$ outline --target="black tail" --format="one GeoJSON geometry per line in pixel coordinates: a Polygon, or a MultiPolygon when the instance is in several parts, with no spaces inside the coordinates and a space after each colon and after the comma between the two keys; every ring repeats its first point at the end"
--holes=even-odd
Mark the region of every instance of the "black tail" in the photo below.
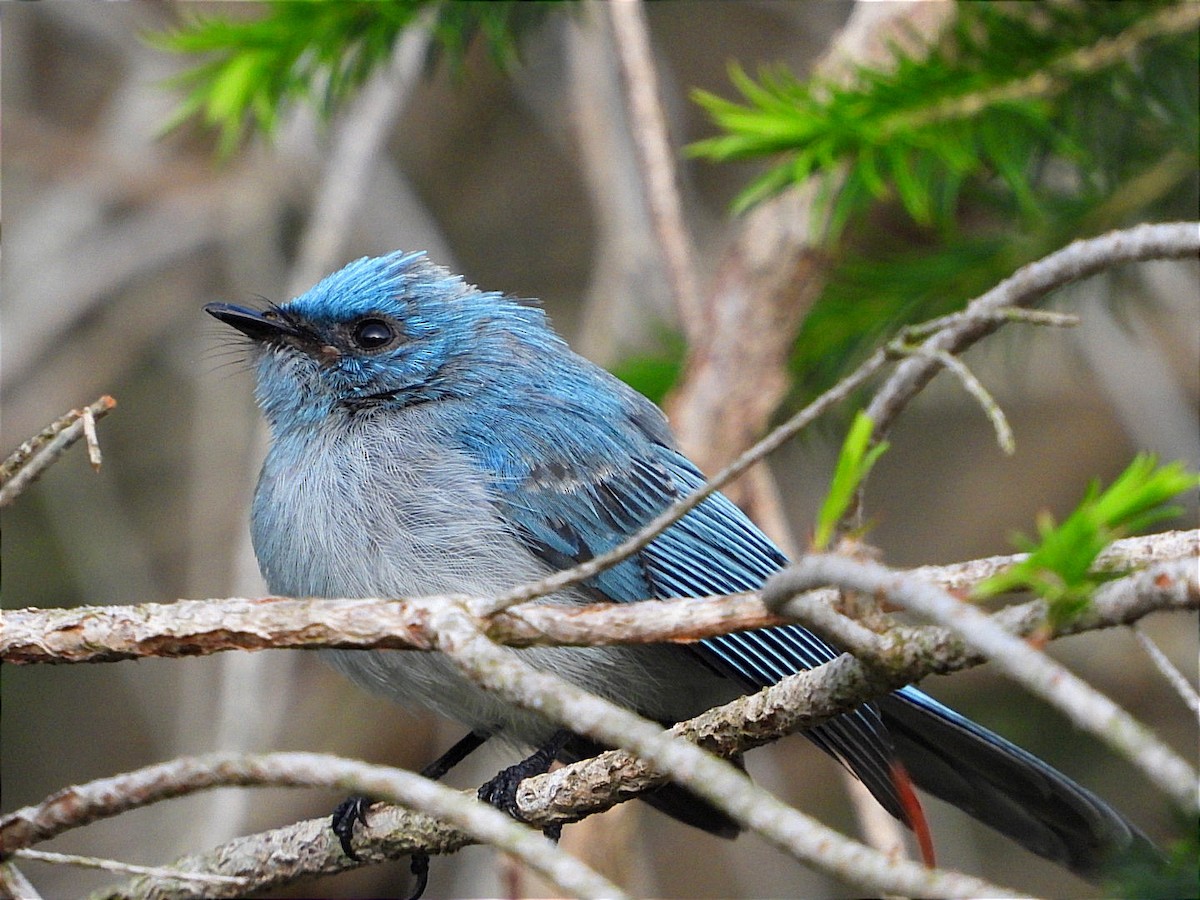
{"type": "Polygon", "coordinates": [[[878,706],[894,742],[895,752],[919,787],[959,808],[1038,855],[1062,865],[1091,881],[1100,878],[1113,864],[1130,853],[1157,854],[1151,843],[1128,821],[1099,798],[1031,754],[942,705],[916,689],[908,688],[881,700],[878,706]]]}
{"type": "MultiPolygon", "coordinates": [[[[917,786],[955,806],[1034,853],[1093,881],[1099,880],[1125,859],[1161,860],[1161,854],[1141,832],[1105,802],[1035,756],[941,704],[911,686],[876,702],[885,729],[885,745],[867,747],[863,755],[869,761],[893,751],[917,786]]],[[[831,732],[828,725],[843,721],[839,719],[807,734],[861,777],[882,805],[899,818],[904,819],[903,807],[887,774],[887,765],[864,765],[857,755],[846,751],[861,742],[861,731],[831,732]]],[[[735,837],[740,829],[735,821],[677,785],[667,784],[641,798],[670,816],[721,837],[735,837]]],[[[559,757],[568,762],[597,754],[604,748],[576,736],[559,757]]]]}

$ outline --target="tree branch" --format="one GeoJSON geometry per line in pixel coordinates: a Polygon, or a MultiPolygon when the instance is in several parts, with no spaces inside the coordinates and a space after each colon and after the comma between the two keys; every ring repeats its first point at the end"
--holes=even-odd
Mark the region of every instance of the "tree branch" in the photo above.
{"type": "MultiPolygon", "coordinates": [[[[800,672],[760,692],[709,711],[671,729],[720,755],[730,757],[788,734],[816,726],[855,707],[932,674],[947,674],[987,662],[950,629],[934,626],[894,628],[880,636],[830,609],[834,592],[814,591],[792,600],[818,609],[803,611],[810,626],[838,622],[830,631],[839,638],[850,635],[868,655],[862,659],[846,654],[816,669],[800,672]]],[[[523,816],[539,824],[553,822],[572,822],[583,812],[596,812],[662,782],[647,765],[619,752],[612,752],[521,783],[517,800],[523,816]]],[[[1166,574],[1155,569],[1111,583],[1098,591],[1088,610],[1079,619],[1050,630],[1053,637],[1135,622],[1153,609],[1200,609],[1200,588],[1192,559],[1161,564],[1173,568],[1166,574]]],[[[1038,600],[996,612],[991,621],[1008,632],[1020,637],[1045,633],[1050,626],[1045,602],[1038,600]]]]}
{"type": "MultiPolygon", "coordinates": [[[[763,589],[764,604],[773,609],[785,609],[817,632],[872,663],[893,649],[907,656],[908,642],[890,632],[881,636],[801,596],[793,605],[793,595],[830,584],[846,589],[869,593],[947,626],[970,647],[985,656],[1009,676],[1063,711],[1075,724],[1100,738],[1136,765],[1189,816],[1200,811],[1197,776],[1192,767],[1120,707],[1033,646],[1010,633],[983,612],[926,581],[870,561],[824,554],[808,556],[770,579],[763,589]]],[[[1144,596],[1154,591],[1170,592],[1182,598],[1200,597],[1195,560],[1162,564],[1122,580],[1133,596],[1144,596]]]]}
{"type": "Polygon", "coordinates": [[[1200,693],[1174,665],[1153,640],[1134,624],[1131,629],[1142,648],[1163,677],[1173,688],[1188,708],[1195,714],[1200,715],[1200,693]]]}
{"type": "MultiPolygon", "coordinates": [[[[467,600],[460,597],[433,597],[410,600],[264,597],[260,599],[181,600],[171,604],[4,610],[0,646],[0,661],[10,664],[109,662],[125,659],[208,655],[230,650],[341,648],[431,650],[429,611],[441,604],[467,600]]],[[[629,644],[693,641],[726,633],[781,624],[788,621],[765,606],[758,591],[730,596],[582,606],[544,603],[523,605],[489,617],[485,628],[492,640],[512,646],[629,644]]],[[[1164,561],[1195,559],[1200,553],[1200,530],[1159,534],[1116,541],[1097,559],[1097,571],[1126,570],[1164,561]]],[[[944,567],[930,566],[912,570],[913,576],[953,591],[971,586],[1026,557],[1021,554],[986,558],[944,567]]]]}
{"type": "MultiPolygon", "coordinates": [[[[471,795],[444,786],[413,773],[322,754],[302,753],[268,754],[219,754],[181,759],[68,789],[48,799],[33,816],[6,817],[0,829],[6,854],[12,842],[48,834],[157,801],[223,785],[265,785],[339,788],[418,809],[437,819],[426,829],[449,845],[484,842],[515,855],[571,896],[623,897],[622,891],[561,851],[545,837],[471,795]],[[438,822],[453,826],[461,833],[456,835],[438,822]]],[[[357,865],[348,860],[324,818],[317,829],[307,822],[271,833],[265,842],[262,835],[229,843],[217,855],[179,860],[173,867],[184,871],[235,876],[238,883],[206,886],[207,896],[242,896],[248,889],[259,889],[318,872],[334,872],[357,865]]],[[[145,876],[134,881],[125,896],[195,896],[195,881],[145,876]]],[[[411,844],[390,855],[402,855],[415,849],[411,844]]]]}
{"type": "Polygon", "coordinates": [[[615,0],[605,5],[613,30],[622,86],[631,124],[631,133],[637,156],[649,212],[680,321],[691,342],[701,324],[692,242],[684,221],[674,161],[644,9],[641,0],[615,0]]]}
{"type": "MultiPolygon", "coordinates": [[[[798,673],[774,686],[676,726],[672,731],[724,756],[743,751],[800,729],[814,726],[861,703],[934,672],[944,673],[980,663],[984,659],[946,628],[924,627],[869,634],[874,640],[867,661],[846,655],[814,670],[798,673]]],[[[153,800],[214,785],[213,774],[197,774],[193,761],[179,761],[70,789],[0,819],[0,850],[7,853],[89,822],[153,800]],[[145,784],[160,785],[152,797],[145,784]]],[[[638,744],[634,751],[650,759],[649,763],[617,750],[523,782],[516,798],[521,817],[538,827],[574,820],[627,799],[665,779],[653,769],[664,761],[638,744]]],[[[281,868],[259,873],[258,888],[308,875],[334,871],[353,866],[338,850],[325,818],[238,840],[186,863],[187,870],[252,876],[266,857],[281,868]]],[[[1170,535],[1162,544],[1177,552],[1193,554],[1104,585],[1082,619],[1062,627],[1061,634],[1131,622],[1155,609],[1200,609],[1200,590],[1193,562],[1198,532],[1170,535]]],[[[470,841],[463,834],[420,815],[373,809],[369,828],[359,837],[366,860],[389,858],[419,850],[433,853],[450,852],[470,841]]],[[[1000,611],[991,620],[1020,635],[1047,629],[1046,604],[1036,601],[1000,611]]],[[[1144,538],[1121,542],[1106,562],[1145,557],[1152,543],[1144,538]]],[[[444,631],[445,610],[463,608],[445,601],[427,623],[434,631],[444,631]]],[[[610,743],[623,743],[606,730],[589,732],[610,743]]],[[[555,686],[555,704],[576,702],[555,686]]],[[[595,715],[617,730],[607,706],[595,715]]],[[[812,602],[829,609],[830,593],[812,602]]],[[[962,580],[962,567],[951,567],[950,577],[962,580]]],[[[471,665],[489,667],[488,653],[471,665]]],[[[469,643],[487,642],[472,630],[469,643]]],[[[994,567],[974,566],[981,577],[994,567]]],[[[494,671],[484,674],[487,684],[498,677],[494,671]]],[[[455,623],[461,641],[467,626],[455,623]]],[[[862,626],[841,616],[849,628],[862,626]]],[[[771,840],[780,841],[783,833],[776,829],[771,840]]],[[[919,890],[929,895],[934,890],[927,884],[919,890]]]]}
{"type": "Polygon", "coordinates": [[[787,805],[753,783],[742,770],[690,743],[663,732],[659,725],[609,701],[589,693],[560,678],[532,667],[513,651],[491,643],[465,607],[442,606],[433,620],[439,636],[438,647],[474,682],[516,706],[535,711],[581,735],[629,750],[678,784],[706,800],[783,851],[845,881],[888,893],[928,896],[1008,896],[1005,891],[979,879],[926,867],[904,860],[896,860],[845,837],[787,805]]]}
{"type": "MultiPolygon", "coordinates": [[[[95,857],[25,849],[18,851],[14,854],[17,858],[58,865],[64,865],[103,870],[124,875],[143,875],[158,879],[174,879],[193,882],[199,891],[203,885],[217,885],[228,884],[244,890],[247,886],[243,879],[232,876],[219,875],[208,873],[192,873],[161,867],[144,866],[95,857]]],[[[22,896],[20,900],[29,900],[22,896]]]]}
{"type": "MultiPolygon", "coordinates": [[[[1200,222],[1179,222],[1162,224],[1145,224],[1072,243],[1066,247],[1022,268],[994,288],[968,304],[962,316],[927,340],[924,346],[931,351],[957,354],[1000,327],[1004,320],[994,316],[999,309],[1028,307],[1061,287],[1121,264],[1152,259],[1179,259],[1200,254],[1200,222]]],[[[871,401],[866,412],[875,424],[875,436],[878,440],[887,433],[899,412],[941,369],[940,361],[930,358],[910,357],[899,364],[893,374],[871,401]]]]}

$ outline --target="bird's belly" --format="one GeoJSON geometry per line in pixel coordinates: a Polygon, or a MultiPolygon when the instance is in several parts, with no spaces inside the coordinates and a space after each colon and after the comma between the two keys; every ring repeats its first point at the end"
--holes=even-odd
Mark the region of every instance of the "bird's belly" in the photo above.
{"type": "MultiPolygon", "coordinates": [[[[545,575],[549,568],[527,551],[500,520],[477,471],[445,450],[422,455],[409,445],[378,450],[374,442],[341,440],[323,456],[321,445],[306,447],[303,459],[268,458],[256,497],[251,529],[257,556],[271,592],[293,596],[402,598],[446,594],[490,596],[545,575]]],[[[678,720],[736,696],[738,690],[679,647],[533,648],[516,652],[533,665],[659,721],[678,720]]],[[[366,688],[407,706],[423,706],[482,732],[501,732],[521,743],[536,744],[556,728],[534,713],[522,710],[471,683],[443,654],[414,651],[336,651],[323,653],[335,667],[366,688]]],[[[557,601],[586,602],[585,596],[569,592],[554,596],[557,601]]]]}
{"type": "MultiPolygon", "coordinates": [[[[712,706],[731,700],[741,693],[734,683],[717,675],[679,647],[655,646],[648,647],[536,648],[514,651],[530,665],[662,723],[689,718],[712,706]]],[[[364,687],[406,706],[419,705],[462,723],[472,730],[502,735],[518,743],[531,746],[542,744],[559,726],[528,710],[521,709],[470,682],[444,654],[434,652],[333,650],[322,654],[339,670],[364,687]]]]}

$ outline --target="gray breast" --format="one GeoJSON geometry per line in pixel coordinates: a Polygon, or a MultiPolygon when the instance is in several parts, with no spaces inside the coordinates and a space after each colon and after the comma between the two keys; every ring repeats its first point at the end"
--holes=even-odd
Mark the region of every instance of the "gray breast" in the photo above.
{"type": "MultiPolygon", "coordinates": [[[[264,466],[256,497],[252,528],[255,549],[270,589],[283,596],[410,597],[453,593],[489,596],[544,575],[548,569],[516,540],[495,511],[484,476],[466,456],[438,438],[435,424],[418,415],[389,418],[361,418],[350,428],[316,430],[301,440],[275,440],[264,466]]],[[[520,652],[532,664],[660,720],[681,718],[736,695],[736,690],[677,648],[544,648],[520,652]]],[[[554,729],[536,715],[516,709],[467,681],[443,654],[402,651],[326,651],[329,662],[363,686],[407,706],[421,705],[484,732],[502,731],[520,743],[537,744],[554,729]]],[[[581,602],[584,597],[570,593],[554,599],[581,602]]]]}

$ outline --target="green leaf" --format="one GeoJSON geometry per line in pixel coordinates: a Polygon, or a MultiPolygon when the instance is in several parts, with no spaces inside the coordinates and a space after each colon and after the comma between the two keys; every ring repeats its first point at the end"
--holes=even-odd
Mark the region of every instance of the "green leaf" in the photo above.
{"type": "Polygon", "coordinates": [[[958,3],[956,20],[942,41],[919,59],[896,52],[892,65],[878,70],[860,69],[849,85],[815,78],[804,82],[781,68],[766,68],[754,79],[734,64],[729,75],[740,101],[697,90],[692,96],[707,112],[721,134],[689,146],[688,153],[717,161],[769,157],[773,166],[735,199],[738,212],[808,178],[844,174],[849,198],[830,190],[825,212],[841,223],[893,190],[914,223],[946,227],[957,208],[959,195],[972,181],[1004,186],[1028,223],[1046,217],[1046,208],[1064,188],[1064,170],[1047,169],[1045,162],[1052,155],[1075,170],[1081,183],[1130,166],[1137,156],[1112,151],[1115,136],[1129,134],[1161,149],[1164,143],[1196,145],[1198,124],[1195,70],[1200,63],[1195,21],[1174,14],[1169,3],[1119,4],[1086,0],[1071,5],[958,3]],[[1116,41],[1128,46],[1125,54],[1100,53],[1116,41]]]}
{"type": "Polygon", "coordinates": [[[976,587],[974,595],[980,599],[1015,590],[1031,590],[1049,603],[1051,623],[1067,621],[1085,609],[1095,588],[1109,576],[1092,572],[1097,556],[1114,540],[1178,512],[1166,504],[1181,493],[1200,487],[1200,477],[1187,471],[1180,461],[1160,466],[1152,454],[1139,454],[1116,480],[1103,492],[1095,481],[1089,488],[1082,503],[1059,525],[1047,513],[1038,517],[1039,541],[1017,538],[1015,542],[1028,548],[1029,555],[1027,559],[988,579],[976,587]]]}
{"type": "Polygon", "coordinates": [[[484,3],[445,2],[441,0],[391,0],[384,2],[313,0],[275,0],[260,7],[266,12],[257,19],[189,18],[174,31],[144,35],[149,44],[169,52],[186,55],[204,54],[209,58],[166,82],[167,86],[186,89],[187,95],[169,123],[168,130],[197,115],[220,134],[221,152],[230,153],[244,136],[255,131],[270,137],[284,108],[299,101],[315,104],[318,114],[325,119],[389,59],[398,37],[428,8],[436,47],[458,65],[475,34],[481,34],[491,47],[493,58],[505,66],[516,60],[515,33],[541,19],[550,3],[508,1],[484,3]]]}
{"type": "Polygon", "coordinates": [[[815,551],[827,550],[834,536],[838,523],[842,520],[862,482],[866,478],[877,459],[888,449],[888,442],[882,442],[870,447],[874,424],[865,412],[859,411],[854,420],[842,446],[828,494],[819,512],[812,544],[815,551]]]}

